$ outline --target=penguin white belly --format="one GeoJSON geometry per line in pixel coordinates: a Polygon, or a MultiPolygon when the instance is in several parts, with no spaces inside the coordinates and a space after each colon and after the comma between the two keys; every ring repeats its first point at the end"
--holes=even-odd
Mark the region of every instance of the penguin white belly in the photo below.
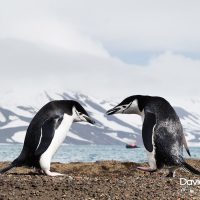
{"type": "Polygon", "coordinates": [[[152,139],[153,150],[154,151],[150,152],[146,150],[148,159],[148,163],[149,163],[151,169],[157,169],[157,167],[155,157],[155,150],[154,135],[154,129],[156,125],[155,124],[153,128],[152,139]]]}
{"type": "MultiPolygon", "coordinates": [[[[150,153],[147,149],[146,151],[149,165],[151,169],[157,169],[157,167],[155,157],[155,151],[154,136],[154,130],[155,126],[154,124],[153,130],[152,137],[153,151],[151,152],[150,153]]],[[[143,111],[138,114],[141,116],[142,122],[143,124],[145,116],[144,111],[145,110],[141,110],[143,111]]]]}
{"type": "Polygon", "coordinates": [[[63,119],[61,123],[57,129],[55,131],[54,136],[51,142],[51,143],[45,152],[41,155],[40,160],[39,162],[42,169],[46,169],[48,170],[50,169],[50,165],[52,157],[56,152],[60,146],[63,142],[67,135],[67,133],[69,130],[73,121],[73,117],[66,114],[64,114],[63,119]]]}
{"type": "Polygon", "coordinates": [[[157,167],[155,157],[155,150],[154,148],[152,152],[150,152],[146,150],[148,159],[148,162],[151,169],[157,169],[157,167]]]}

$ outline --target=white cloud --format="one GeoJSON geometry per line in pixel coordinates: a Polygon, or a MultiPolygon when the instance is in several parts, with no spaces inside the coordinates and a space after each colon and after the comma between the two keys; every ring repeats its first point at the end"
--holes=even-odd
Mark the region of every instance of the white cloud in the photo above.
{"type": "Polygon", "coordinates": [[[199,88],[200,60],[193,60],[178,54],[167,52],[154,58],[146,66],[134,65],[129,65],[122,62],[120,60],[108,57],[102,57],[68,52],[56,49],[41,49],[28,43],[24,43],[8,40],[1,43],[0,54],[2,57],[0,60],[1,71],[0,80],[1,90],[23,90],[22,95],[45,90],[53,89],[57,91],[73,90],[82,92],[94,96],[106,98],[128,96],[134,94],[144,94],[166,96],[199,96],[200,92],[199,88]]]}
{"type": "Polygon", "coordinates": [[[200,47],[200,30],[199,23],[200,13],[198,9],[200,5],[199,1],[148,1],[135,1],[131,0],[121,1],[112,0],[108,1],[77,0],[71,1],[61,0],[57,1],[51,0],[38,1],[40,0],[30,1],[21,0],[17,1],[7,1],[1,2],[0,11],[0,63],[1,71],[0,78],[1,90],[13,90],[22,89],[31,92],[50,88],[68,90],[76,90],[91,94],[95,96],[111,97],[116,96],[127,96],[133,94],[172,95],[176,96],[189,95],[200,95],[199,86],[200,60],[190,59],[180,54],[169,53],[172,52],[188,52],[199,53],[200,47]],[[143,66],[137,65],[128,65],[116,58],[111,57],[108,52],[113,49],[120,51],[151,51],[166,52],[152,58],[147,65],[143,66]]]}
{"type": "Polygon", "coordinates": [[[27,38],[59,45],[68,49],[85,51],[90,53],[95,51],[101,55],[109,55],[101,44],[111,50],[116,49],[123,51],[164,51],[168,50],[182,52],[193,52],[200,51],[200,27],[198,27],[200,15],[199,9],[200,5],[200,1],[196,0],[192,1],[186,0],[185,1],[179,0],[175,1],[171,0],[163,1],[155,0],[149,1],[143,0],[139,1],[133,0],[107,0],[98,1],[88,0],[83,1],[77,0],[65,0],[53,1],[55,0],[31,1],[20,0],[18,1],[5,1],[1,3],[0,11],[2,32],[7,29],[6,35],[16,35],[21,38],[27,38]]]}
{"type": "Polygon", "coordinates": [[[45,9],[43,14],[40,10],[39,14],[32,11],[37,11],[37,8],[32,8],[23,1],[22,6],[16,5],[16,9],[13,9],[13,13],[10,15],[2,8],[0,8],[1,14],[3,19],[0,23],[1,27],[0,39],[7,39],[11,38],[18,39],[26,41],[31,42],[38,45],[44,45],[52,46],[65,49],[66,50],[79,53],[91,54],[91,55],[107,57],[109,56],[109,54],[99,41],[93,39],[87,35],[82,34],[79,30],[78,31],[69,20],[62,21],[62,20],[59,21],[56,15],[53,15],[42,6],[45,9]],[[27,7],[32,10],[29,12],[31,13],[27,12],[27,7]]]}

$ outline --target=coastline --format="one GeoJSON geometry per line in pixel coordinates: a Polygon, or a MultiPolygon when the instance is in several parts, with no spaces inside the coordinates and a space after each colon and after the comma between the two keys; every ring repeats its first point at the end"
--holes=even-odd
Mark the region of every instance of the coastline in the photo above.
{"type": "MultiPolygon", "coordinates": [[[[175,178],[166,178],[167,170],[161,170],[151,174],[137,170],[136,167],[146,165],[146,163],[143,164],[130,162],[108,161],[98,161],[94,163],[70,163],[66,164],[60,163],[52,163],[51,167],[53,172],[55,171],[66,174],[65,176],[51,177],[40,175],[32,169],[25,168],[23,167],[14,169],[6,174],[0,175],[0,199],[67,199],[71,200],[82,199],[88,200],[97,199],[121,199],[182,199],[199,199],[200,195],[200,184],[187,185],[189,184],[180,185],[180,178],[184,178],[186,180],[200,180],[200,176],[194,175],[182,169],[177,169],[175,178]]],[[[194,160],[190,159],[186,161],[196,168],[200,170],[200,160],[194,160]]],[[[6,166],[9,162],[0,162],[0,168],[6,166]]]]}

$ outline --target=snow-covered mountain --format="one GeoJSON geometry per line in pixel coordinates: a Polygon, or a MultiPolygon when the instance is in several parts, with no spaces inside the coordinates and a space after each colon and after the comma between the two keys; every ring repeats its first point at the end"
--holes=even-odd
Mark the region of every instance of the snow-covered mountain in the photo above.
{"type": "MultiPolygon", "coordinates": [[[[112,102],[94,98],[79,93],[69,92],[62,92],[58,93],[52,92],[44,92],[36,95],[26,95],[26,97],[20,97],[20,94],[16,95],[8,93],[4,98],[3,96],[0,102],[0,143],[23,143],[26,130],[29,123],[36,112],[46,103],[52,100],[59,99],[73,99],[79,101],[88,112],[96,121],[96,125],[95,126],[85,123],[74,123],[65,141],[68,144],[114,144],[137,143],[138,145],[142,145],[141,130],[142,123],[140,117],[135,115],[121,115],[107,116],[104,112],[119,103],[123,98],[118,101],[114,101],[112,102]]],[[[184,100],[182,99],[168,99],[174,107],[180,117],[189,146],[200,146],[200,99],[194,99],[184,100]]]]}

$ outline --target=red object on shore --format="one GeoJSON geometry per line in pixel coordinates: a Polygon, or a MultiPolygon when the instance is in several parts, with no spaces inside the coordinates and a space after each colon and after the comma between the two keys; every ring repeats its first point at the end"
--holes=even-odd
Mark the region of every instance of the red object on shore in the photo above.
{"type": "Polygon", "coordinates": [[[135,144],[126,144],[126,148],[140,148],[135,144]]]}

